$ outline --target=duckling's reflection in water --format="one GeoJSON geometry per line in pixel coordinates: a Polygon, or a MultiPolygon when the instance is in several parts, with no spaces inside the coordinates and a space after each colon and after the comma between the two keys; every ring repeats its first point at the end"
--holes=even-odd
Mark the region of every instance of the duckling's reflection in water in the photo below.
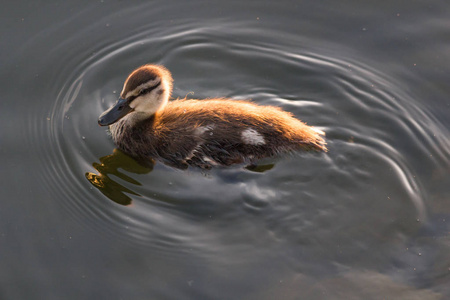
{"type": "Polygon", "coordinates": [[[139,194],[127,188],[110,178],[108,174],[112,174],[125,181],[137,185],[141,185],[141,183],[130,177],[120,172],[119,169],[120,168],[126,171],[138,174],[146,174],[153,171],[154,161],[150,159],[143,161],[138,161],[117,149],[115,149],[111,155],[105,156],[100,158],[100,164],[95,161],[92,165],[99,173],[99,175],[88,171],[85,175],[89,182],[112,201],[122,205],[131,205],[132,199],[124,193],[128,193],[133,195],[140,196],[139,194]]]}
{"type": "MultiPolygon", "coordinates": [[[[155,160],[148,157],[140,159],[134,158],[126,154],[118,149],[114,149],[113,153],[109,155],[100,158],[100,164],[95,161],[92,165],[100,174],[96,174],[91,172],[85,172],[86,179],[101,192],[111,200],[122,205],[129,205],[132,203],[132,199],[124,193],[139,196],[141,195],[127,188],[110,178],[108,174],[112,174],[125,181],[137,185],[141,185],[141,183],[130,177],[120,172],[119,168],[132,173],[139,174],[146,174],[151,172],[155,164],[155,160]]],[[[245,169],[252,172],[262,173],[273,168],[275,164],[272,163],[268,164],[260,164],[262,165],[253,164],[245,166],[245,169]]],[[[185,169],[188,167],[184,165],[176,165],[172,163],[169,164],[164,162],[165,164],[178,169],[185,169]]],[[[211,168],[199,168],[203,172],[205,172],[211,168]]]]}

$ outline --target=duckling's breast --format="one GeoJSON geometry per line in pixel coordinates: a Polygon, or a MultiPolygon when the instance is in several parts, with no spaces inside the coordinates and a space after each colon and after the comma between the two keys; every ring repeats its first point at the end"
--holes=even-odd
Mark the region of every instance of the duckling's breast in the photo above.
{"type": "Polygon", "coordinates": [[[112,138],[117,147],[125,152],[134,156],[144,156],[151,155],[155,156],[157,153],[154,146],[156,141],[148,129],[148,125],[146,122],[138,123],[134,122],[127,116],[113,124],[109,127],[112,138]]]}

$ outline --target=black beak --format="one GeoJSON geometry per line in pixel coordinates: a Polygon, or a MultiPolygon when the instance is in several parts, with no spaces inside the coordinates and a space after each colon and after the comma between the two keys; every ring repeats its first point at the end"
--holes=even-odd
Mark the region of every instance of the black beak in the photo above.
{"type": "Polygon", "coordinates": [[[98,124],[101,126],[107,126],[113,124],[132,111],[132,108],[128,105],[127,100],[120,98],[119,98],[115,105],[108,109],[108,110],[101,114],[98,120],[98,124]]]}

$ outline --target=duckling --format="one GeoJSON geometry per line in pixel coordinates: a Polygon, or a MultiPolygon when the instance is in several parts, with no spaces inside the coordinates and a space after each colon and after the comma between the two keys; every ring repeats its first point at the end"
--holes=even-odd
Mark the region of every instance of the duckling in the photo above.
{"type": "Polygon", "coordinates": [[[113,140],[119,149],[135,157],[141,158],[145,157],[158,159],[167,164],[184,169],[190,165],[203,168],[210,168],[214,166],[229,166],[233,164],[252,164],[257,160],[282,153],[305,150],[327,151],[326,143],[322,136],[325,132],[309,126],[277,107],[257,105],[249,101],[225,99],[221,98],[217,99],[193,100],[181,99],[170,101],[173,80],[171,74],[165,67],[158,65],[143,65],[132,72],[126,80],[119,98],[116,104],[103,113],[98,120],[99,126],[108,126],[113,140]]]}

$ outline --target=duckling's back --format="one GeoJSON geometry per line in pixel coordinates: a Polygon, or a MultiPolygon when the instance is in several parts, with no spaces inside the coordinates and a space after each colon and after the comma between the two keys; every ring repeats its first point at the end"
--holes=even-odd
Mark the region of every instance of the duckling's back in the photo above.
{"type": "Polygon", "coordinates": [[[117,145],[125,151],[137,156],[150,156],[160,158],[166,162],[180,167],[191,165],[203,167],[215,165],[229,165],[237,163],[249,163],[255,160],[276,155],[280,153],[304,149],[326,151],[326,144],[322,136],[323,132],[315,129],[294,118],[291,114],[276,107],[268,106],[259,106],[247,101],[212,99],[210,100],[177,100],[168,103],[166,107],[147,120],[131,126],[126,118],[117,124],[121,129],[116,128],[115,132],[122,133],[113,137],[117,145]]]}

